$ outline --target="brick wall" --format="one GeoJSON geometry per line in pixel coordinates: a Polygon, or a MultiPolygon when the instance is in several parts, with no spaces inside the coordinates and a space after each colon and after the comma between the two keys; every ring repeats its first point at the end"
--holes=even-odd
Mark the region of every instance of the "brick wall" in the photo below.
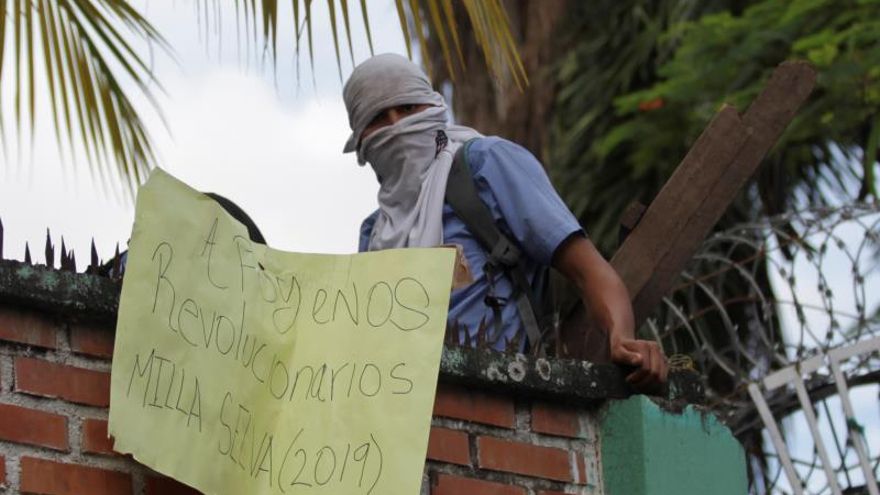
{"type": "MultiPolygon", "coordinates": [[[[74,324],[46,315],[0,305],[0,493],[120,495],[184,494],[197,492],[157,474],[128,457],[116,454],[105,434],[110,383],[109,376],[114,337],[110,327],[74,324]]],[[[422,491],[426,495],[548,495],[601,493],[595,418],[592,413],[555,404],[483,392],[458,385],[441,383],[437,394],[422,491]]]]}

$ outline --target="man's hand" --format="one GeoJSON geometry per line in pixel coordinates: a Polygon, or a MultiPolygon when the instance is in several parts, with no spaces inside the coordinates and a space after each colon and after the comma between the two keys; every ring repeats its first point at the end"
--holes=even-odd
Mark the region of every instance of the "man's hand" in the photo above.
{"type": "Polygon", "coordinates": [[[611,336],[611,359],[616,363],[632,366],[638,368],[626,377],[626,381],[634,388],[641,392],[657,392],[667,380],[668,368],[666,358],[658,344],[654,341],[640,340],[622,337],[611,336]]]}
{"type": "Polygon", "coordinates": [[[616,272],[587,239],[580,235],[573,235],[562,244],[554,254],[553,265],[574,283],[579,288],[583,301],[596,321],[609,335],[611,360],[616,363],[637,368],[625,378],[632,387],[641,392],[656,393],[666,381],[668,369],[665,357],[657,342],[635,339],[634,334],[634,324],[631,303],[626,287],[616,272]]]}

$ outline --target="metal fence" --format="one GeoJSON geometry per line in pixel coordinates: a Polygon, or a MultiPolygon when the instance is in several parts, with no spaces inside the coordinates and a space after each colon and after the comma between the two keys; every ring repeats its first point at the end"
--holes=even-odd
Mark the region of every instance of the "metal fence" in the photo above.
{"type": "Polygon", "coordinates": [[[706,241],[682,277],[679,285],[641,330],[644,336],[659,340],[669,355],[686,355],[706,378],[709,403],[726,420],[748,451],[753,493],[877,493],[876,482],[880,452],[880,354],[880,232],[880,204],[857,204],[834,208],[815,208],[770,218],[717,233],[706,241]]]}

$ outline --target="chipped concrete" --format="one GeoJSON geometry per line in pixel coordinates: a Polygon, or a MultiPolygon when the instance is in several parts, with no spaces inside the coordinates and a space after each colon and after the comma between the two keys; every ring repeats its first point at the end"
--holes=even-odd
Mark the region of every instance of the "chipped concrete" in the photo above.
{"type": "Polygon", "coordinates": [[[544,380],[549,382],[551,374],[551,370],[550,363],[544,358],[538,358],[535,363],[535,369],[540,377],[544,380]]]}

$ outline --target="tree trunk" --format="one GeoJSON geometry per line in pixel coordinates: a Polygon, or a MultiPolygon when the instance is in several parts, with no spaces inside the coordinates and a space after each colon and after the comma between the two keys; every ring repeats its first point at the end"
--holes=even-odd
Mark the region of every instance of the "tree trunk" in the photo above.
{"type": "Polygon", "coordinates": [[[452,107],[456,122],[473,127],[484,134],[501,136],[524,146],[544,162],[549,129],[556,92],[554,70],[559,59],[565,52],[558,28],[569,5],[569,0],[508,0],[503,3],[510,18],[511,28],[529,79],[528,86],[518,87],[510,75],[499,81],[493,80],[489,72],[484,68],[483,55],[474,40],[471,24],[461,7],[456,12],[466,71],[463,75],[455,55],[455,81],[452,85],[439,42],[433,37],[428,43],[434,84],[440,92],[451,97],[452,107]]]}

